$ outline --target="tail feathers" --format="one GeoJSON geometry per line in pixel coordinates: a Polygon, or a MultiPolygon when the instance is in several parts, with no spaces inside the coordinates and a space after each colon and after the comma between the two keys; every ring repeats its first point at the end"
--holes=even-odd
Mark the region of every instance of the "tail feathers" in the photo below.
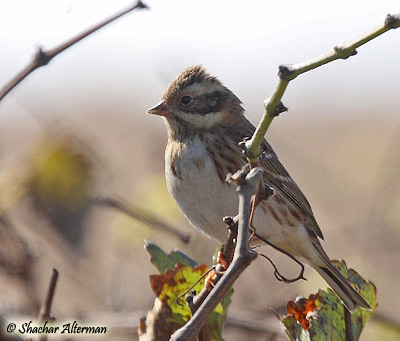
{"type": "Polygon", "coordinates": [[[371,308],[367,302],[355,290],[351,285],[337,269],[333,265],[329,263],[326,267],[320,267],[315,269],[319,275],[323,278],[339,297],[343,303],[350,311],[354,311],[358,306],[367,309],[371,310],[371,308]]]}

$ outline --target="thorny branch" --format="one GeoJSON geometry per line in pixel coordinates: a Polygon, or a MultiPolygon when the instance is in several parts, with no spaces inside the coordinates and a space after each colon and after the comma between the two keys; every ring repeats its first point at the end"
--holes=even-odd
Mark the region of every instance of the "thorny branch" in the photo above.
{"type": "Polygon", "coordinates": [[[239,212],[238,235],[233,259],[231,264],[228,268],[226,272],[207,297],[193,316],[186,325],[173,334],[170,340],[176,341],[181,340],[189,340],[195,337],[205,323],[208,317],[225,295],[239,276],[250,264],[258,255],[249,249],[248,240],[248,235],[250,220],[251,203],[252,197],[256,192],[258,188],[258,184],[262,174],[262,169],[258,168],[253,168],[243,179],[243,175],[242,171],[238,171],[230,180],[238,186],[239,194],[239,212]]]}
{"type": "Polygon", "coordinates": [[[69,40],[57,47],[46,51],[39,47],[34,56],[32,61],[27,65],[7,83],[0,90],[0,101],[13,89],[27,77],[27,76],[38,68],[46,65],[56,56],[70,47],[106,25],[126,14],[136,9],[149,8],[140,0],[138,0],[136,3],[110,17],[75,37],[69,40]]]}

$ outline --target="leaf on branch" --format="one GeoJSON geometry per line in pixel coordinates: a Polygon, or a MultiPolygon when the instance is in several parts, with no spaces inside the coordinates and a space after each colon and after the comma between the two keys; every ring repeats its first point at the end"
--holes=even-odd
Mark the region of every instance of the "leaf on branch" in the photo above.
{"type": "Polygon", "coordinates": [[[316,307],[315,299],[317,298],[317,295],[310,295],[308,299],[301,297],[297,298],[296,301],[288,301],[286,306],[287,314],[292,315],[295,319],[301,325],[303,329],[308,330],[310,325],[310,313],[313,313],[316,307]]]}
{"type": "Polygon", "coordinates": [[[145,240],[145,247],[146,251],[150,254],[150,261],[156,268],[161,275],[168,269],[173,269],[176,264],[179,263],[187,266],[193,268],[198,265],[197,262],[179,250],[175,250],[168,253],[166,253],[154,243],[145,240]]]}
{"type": "MultiPolygon", "coordinates": [[[[181,305],[176,302],[177,297],[188,289],[208,270],[207,266],[203,264],[192,268],[186,265],[180,264],[178,263],[173,270],[167,269],[164,274],[150,276],[150,284],[156,296],[167,306],[171,309],[174,319],[179,322],[186,322],[191,318],[191,313],[188,305],[185,304],[181,305]]],[[[204,287],[204,280],[199,281],[193,288],[197,293],[204,287]]]]}
{"type": "MultiPolygon", "coordinates": [[[[297,299],[296,302],[290,301],[287,306],[287,315],[282,318],[278,318],[289,340],[293,341],[298,340],[346,340],[344,309],[344,305],[337,296],[331,289],[325,290],[320,289],[317,294],[310,295],[308,299],[304,298],[297,299]]],[[[376,309],[377,305],[376,294],[376,288],[373,283],[364,279],[354,269],[348,269],[344,261],[331,261],[350,282],[358,288],[361,295],[371,306],[372,311],[359,308],[351,313],[351,320],[352,324],[351,328],[354,340],[358,340],[362,330],[376,309]]]]}
{"type": "MultiPolygon", "coordinates": [[[[153,291],[157,297],[156,301],[161,302],[163,309],[157,309],[164,316],[158,316],[158,320],[162,319],[167,324],[171,324],[176,329],[184,325],[192,316],[189,306],[182,297],[178,303],[176,299],[189,289],[198,293],[203,289],[205,278],[199,279],[208,271],[208,267],[204,264],[199,265],[192,259],[180,251],[175,250],[168,254],[152,242],[146,242],[145,247],[151,256],[151,262],[158,270],[160,274],[150,276],[150,284],[153,291]]],[[[231,296],[234,289],[230,289],[221,303],[219,303],[214,311],[209,318],[208,323],[210,335],[213,340],[223,341],[222,330],[226,320],[228,306],[231,302],[231,296]]]]}

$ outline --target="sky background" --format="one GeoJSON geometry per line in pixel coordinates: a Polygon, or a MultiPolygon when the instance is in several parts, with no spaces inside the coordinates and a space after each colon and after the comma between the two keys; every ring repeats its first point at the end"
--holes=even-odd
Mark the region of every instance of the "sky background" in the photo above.
{"type": "MultiPolygon", "coordinates": [[[[87,38],[52,60],[50,64],[31,75],[0,104],[1,120],[16,119],[26,111],[35,115],[49,114],[58,117],[72,115],[84,106],[90,105],[93,109],[114,103],[121,104],[121,114],[133,115],[128,108],[134,108],[137,116],[158,101],[169,83],[182,69],[195,64],[202,64],[213,74],[217,76],[241,98],[251,117],[257,120],[262,114],[262,105],[265,98],[269,97],[277,83],[277,69],[280,64],[301,62],[329,51],[338,43],[352,39],[382,22],[387,13],[398,13],[400,8],[398,0],[370,1],[282,1],[278,2],[256,1],[175,1],[151,0],[146,2],[150,9],[129,14],[87,38]]],[[[326,117],[333,112],[344,117],[368,108],[374,111],[383,107],[387,115],[395,113],[400,106],[398,67],[400,54],[400,40],[396,31],[387,33],[359,49],[359,54],[346,61],[337,61],[298,78],[289,87],[283,102],[295,113],[326,117]]],[[[0,7],[0,83],[5,83],[30,60],[37,46],[53,48],[91,25],[129,5],[131,1],[53,0],[33,1],[2,1],[0,7]]]]}

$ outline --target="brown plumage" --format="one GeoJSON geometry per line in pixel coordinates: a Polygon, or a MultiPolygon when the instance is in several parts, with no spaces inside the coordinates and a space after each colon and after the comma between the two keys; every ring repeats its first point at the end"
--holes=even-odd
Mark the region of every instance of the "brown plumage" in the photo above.
{"type": "MultiPolygon", "coordinates": [[[[243,139],[252,135],[256,127],[244,117],[244,110],[239,99],[216,78],[209,75],[202,66],[194,66],[185,70],[173,80],[163,97],[162,101],[147,112],[165,117],[168,129],[168,142],[165,155],[165,171],[168,189],[191,224],[208,235],[220,241],[225,241],[227,235],[226,228],[222,221],[223,216],[235,216],[238,211],[238,200],[234,188],[225,181],[226,175],[239,169],[247,162],[239,144],[243,139]]],[[[260,163],[264,170],[264,181],[274,189],[276,194],[267,200],[262,202],[256,210],[253,223],[257,231],[261,236],[315,269],[328,283],[350,310],[354,310],[358,306],[370,308],[366,302],[331,264],[319,241],[323,236],[314,216],[310,205],[305,196],[281,163],[269,143],[265,139],[262,144],[263,155],[260,163]]]]}

